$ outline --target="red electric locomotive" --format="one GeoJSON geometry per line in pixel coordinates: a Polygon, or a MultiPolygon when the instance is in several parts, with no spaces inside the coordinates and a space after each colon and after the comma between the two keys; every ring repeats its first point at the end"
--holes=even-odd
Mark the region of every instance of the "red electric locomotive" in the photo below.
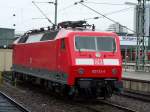
{"type": "MultiPolygon", "coordinates": [[[[73,22],[69,21],[67,22],[63,22],[59,24],[59,28],[56,30],[39,30],[41,31],[36,30],[26,33],[14,43],[13,52],[13,66],[12,68],[14,72],[14,77],[21,77],[27,79],[40,79],[50,88],[56,91],[64,92],[71,96],[78,94],[82,96],[106,97],[110,97],[114,91],[120,91],[122,88],[122,80],[121,82],[122,74],[122,62],[120,50],[120,44],[118,36],[114,33],[102,32],[98,32],[94,31],[87,29],[88,26],[85,21],[81,21],[73,22]]],[[[94,26],[92,26],[93,30],[94,30],[94,26]]]]}

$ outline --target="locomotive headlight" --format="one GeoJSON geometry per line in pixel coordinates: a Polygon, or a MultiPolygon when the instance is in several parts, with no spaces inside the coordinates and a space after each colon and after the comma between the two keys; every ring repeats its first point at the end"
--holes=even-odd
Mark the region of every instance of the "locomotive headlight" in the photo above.
{"type": "Polygon", "coordinates": [[[79,68],[78,71],[79,74],[81,75],[85,73],[84,69],[83,68],[79,68]]]}
{"type": "Polygon", "coordinates": [[[112,69],[112,74],[115,75],[118,73],[117,69],[115,68],[112,69]]]}

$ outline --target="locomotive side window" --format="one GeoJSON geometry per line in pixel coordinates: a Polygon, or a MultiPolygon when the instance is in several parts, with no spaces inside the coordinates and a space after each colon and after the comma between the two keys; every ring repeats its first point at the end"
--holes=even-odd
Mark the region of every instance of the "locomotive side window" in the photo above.
{"type": "Polygon", "coordinates": [[[27,40],[26,43],[41,42],[40,41],[43,35],[43,32],[42,34],[38,34],[30,35],[27,40]]]}
{"type": "Polygon", "coordinates": [[[53,40],[56,36],[58,32],[59,31],[55,31],[53,32],[46,32],[43,36],[40,41],[51,40],[53,40]]]}
{"type": "Polygon", "coordinates": [[[98,37],[92,36],[94,37],[90,36],[91,37],[85,36],[79,36],[81,37],[76,37],[75,39],[75,43],[76,49],[83,51],[105,51],[107,52],[116,51],[116,46],[115,39],[112,37],[98,37]]]}
{"type": "Polygon", "coordinates": [[[61,39],[61,49],[65,49],[66,47],[65,43],[65,39],[63,39],[65,38],[61,39]]]}

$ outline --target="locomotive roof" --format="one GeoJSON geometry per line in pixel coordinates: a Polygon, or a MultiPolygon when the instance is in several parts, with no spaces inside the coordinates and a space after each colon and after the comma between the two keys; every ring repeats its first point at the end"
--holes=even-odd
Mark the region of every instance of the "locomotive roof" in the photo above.
{"type": "Polygon", "coordinates": [[[69,28],[62,28],[58,30],[49,30],[38,32],[27,33],[25,34],[21,37],[17,39],[14,43],[14,44],[21,43],[27,43],[38,42],[43,41],[54,40],[62,38],[67,38],[69,34],[74,33],[76,35],[84,34],[84,35],[88,34],[86,35],[96,35],[100,34],[108,36],[115,36],[116,34],[112,32],[106,32],[94,31],[85,29],[69,28]],[[31,39],[30,38],[30,37],[34,36],[32,37],[36,37],[33,35],[37,35],[37,38],[35,40],[31,39]],[[40,34],[40,40],[38,39],[39,37],[40,34]],[[29,37],[29,40],[28,38],[29,37]]]}
{"type": "Polygon", "coordinates": [[[57,32],[57,34],[53,39],[65,38],[68,34],[73,33],[80,33],[95,34],[99,33],[103,34],[112,35],[116,35],[116,33],[110,32],[95,31],[90,30],[86,29],[83,29],[79,27],[80,28],[61,28],[58,30],[47,30],[39,32],[36,32],[36,31],[32,33],[29,33],[29,35],[33,35],[40,34],[48,33],[49,32],[50,33],[57,32]]]}
{"type": "Polygon", "coordinates": [[[106,32],[98,31],[84,30],[70,29],[66,29],[62,28],[58,33],[55,39],[63,38],[67,37],[67,35],[71,33],[81,34],[85,33],[84,34],[88,33],[86,34],[99,34],[100,33],[106,35],[113,36],[117,34],[113,32],[106,32]]]}

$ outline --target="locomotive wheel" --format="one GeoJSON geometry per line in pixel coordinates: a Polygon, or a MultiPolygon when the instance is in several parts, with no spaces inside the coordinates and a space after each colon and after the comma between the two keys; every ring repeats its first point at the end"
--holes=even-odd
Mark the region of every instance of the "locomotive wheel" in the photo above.
{"type": "Polygon", "coordinates": [[[110,98],[111,97],[113,92],[111,86],[110,85],[106,85],[104,89],[103,87],[103,91],[104,99],[110,98]]]}

